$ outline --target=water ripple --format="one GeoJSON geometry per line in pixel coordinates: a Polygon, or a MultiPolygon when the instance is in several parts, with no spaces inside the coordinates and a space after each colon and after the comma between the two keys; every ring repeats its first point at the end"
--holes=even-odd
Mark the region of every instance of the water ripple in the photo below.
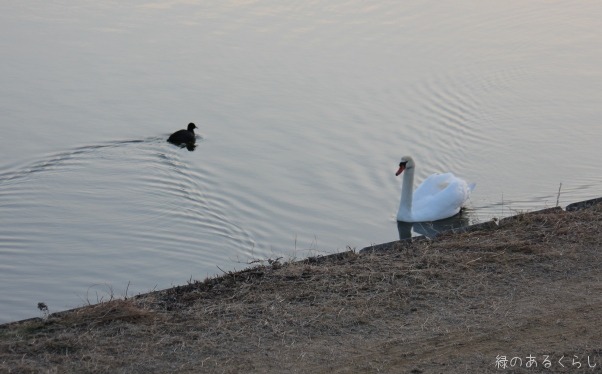
{"type": "Polygon", "coordinates": [[[92,284],[100,282],[123,284],[132,281],[143,292],[158,284],[166,288],[173,282],[181,283],[193,275],[202,276],[216,272],[216,265],[223,266],[233,258],[243,256],[254,246],[254,240],[248,232],[232,221],[223,209],[225,201],[211,201],[216,186],[209,173],[201,167],[193,168],[187,159],[196,155],[166,143],[161,137],[141,140],[115,142],[72,149],[11,171],[3,170],[0,176],[0,256],[3,267],[0,295],[8,295],[20,279],[31,277],[37,279],[40,298],[49,287],[58,300],[50,300],[54,304],[65,302],[92,284]],[[51,267],[55,275],[48,279],[32,274],[51,267]],[[114,267],[123,267],[124,273],[117,272],[114,267]],[[146,284],[150,278],[154,284],[146,284]]]}

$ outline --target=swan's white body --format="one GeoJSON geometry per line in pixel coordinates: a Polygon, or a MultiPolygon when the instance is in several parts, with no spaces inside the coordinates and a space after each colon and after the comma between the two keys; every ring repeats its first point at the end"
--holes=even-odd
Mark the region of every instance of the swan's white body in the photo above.
{"type": "Polygon", "coordinates": [[[405,171],[403,178],[401,196],[399,208],[397,216],[397,221],[408,222],[423,222],[434,221],[444,219],[458,214],[475,186],[474,183],[469,184],[462,179],[458,178],[451,173],[434,174],[425,179],[417,189],[413,192],[414,169],[415,165],[412,157],[404,156],[401,161],[399,170],[397,175],[405,171]]]}

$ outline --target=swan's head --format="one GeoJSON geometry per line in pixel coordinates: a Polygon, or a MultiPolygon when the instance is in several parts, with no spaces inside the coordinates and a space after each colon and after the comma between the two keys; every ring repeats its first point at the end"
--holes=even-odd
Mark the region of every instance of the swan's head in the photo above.
{"type": "Polygon", "coordinates": [[[403,156],[399,164],[399,168],[397,172],[396,171],[396,176],[400,175],[404,170],[413,168],[415,164],[414,165],[414,160],[409,156],[403,156]]]}
{"type": "Polygon", "coordinates": [[[192,131],[196,128],[197,128],[195,124],[193,123],[189,123],[187,129],[189,130],[187,131],[192,131]]]}

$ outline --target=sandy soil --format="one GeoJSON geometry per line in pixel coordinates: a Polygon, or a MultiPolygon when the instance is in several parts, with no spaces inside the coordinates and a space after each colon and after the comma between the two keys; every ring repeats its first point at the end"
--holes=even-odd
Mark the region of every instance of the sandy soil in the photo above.
{"type": "Polygon", "coordinates": [[[501,372],[602,372],[602,204],[575,212],[558,211],[522,215],[501,221],[494,229],[443,235],[434,240],[395,243],[359,253],[355,251],[297,262],[264,261],[264,265],[170,289],[51,315],[46,321],[39,319],[0,326],[0,372],[103,373],[195,372],[295,372],[476,373],[501,372]]]}

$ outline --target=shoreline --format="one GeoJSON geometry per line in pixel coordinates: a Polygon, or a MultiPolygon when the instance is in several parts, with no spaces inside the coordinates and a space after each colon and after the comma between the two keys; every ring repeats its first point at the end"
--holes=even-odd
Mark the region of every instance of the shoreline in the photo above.
{"type": "MultiPolygon", "coordinates": [[[[598,204],[602,204],[602,197],[598,197],[569,204],[563,209],[559,206],[521,213],[515,215],[502,218],[497,222],[493,220],[447,230],[440,232],[434,237],[428,237],[424,235],[378,244],[370,245],[359,250],[358,253],[376,252],[381,251],[395,250],[411,246],[412,243],[423,240],[431,240],[441,235],[456,234],[468,232],[494,230],[502,226],[506,223],[516,219],[521,216],[566,211],[576,211],[588,208],[598,204]]],[[[336,258],[355,251],[350,250],[331,254],[314,256],[301,260],[297,260],[294,262],[315,261],[322,261],[331,258],[336,258]]],[[[32,321],[42,321],[42,317],[32,317],[19,320],[0,323],[0,330],[15,324],[19,324],[32,321]]],[[[58,317],[68,313],[75,312],[81,309],[95,305],[97,304],[91,304],[59,311],[49,314],[49,317],[58,317]]],[[[155,291],[147,292],[124,298],[128,299],[140,297],[167,290],[167,288],[155,291]]],[[[221,276],[218,275],[210,278],[218,278],[221,276]]],[[[117,297],[111,301],[122,298],[117,297]]],[[[169,287],[171,288],[180,287],[180,286],[169,287]]]]}
{"type": "Polygon", "coordinates": [[[96,371],[162,372],[176,369],[183,372],[210,371],[228,372],[387,371],[429,372],[433,370],[495,372],[496,356],[537,354],[540,360],[544,355],[588,358],[602,368],[602,328],[596,321],[602,320],[602,282],[599,269],[602,250],[602,197],[568,205],[536,211],[440,233],[434,240],[418,237],[370,246],[357,251],[348,251],[286,263],[275,262],[172,288],[54,313],[45,320],[34,318],[0,324],[0,371],[26,372],[52,369],[61,372],[96,371]]]}

